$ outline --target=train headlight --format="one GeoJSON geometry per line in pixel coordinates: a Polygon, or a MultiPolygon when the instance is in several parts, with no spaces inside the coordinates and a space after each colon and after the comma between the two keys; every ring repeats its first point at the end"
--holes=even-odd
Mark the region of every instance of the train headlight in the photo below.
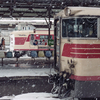
{"type": "Polygon", "coordinates": [[[46,51],[45,54],[46,57],[50,58],[52,55],[51,51],[46,51]]]}
{"type": "Polygon", "coordinates": [[[70,9],[66,7],[64,10],[64,12],[66,16],[70,16],[71,14],[71,10],[70,9]]]}
{"type": "Polygon", "coordinates": [[[65,15],[68,16],[72,16],[82,11],[83,10],[78,9],[74,9],[76,10],[66,7],[64,10],[65,15]]]}
{"type": "Polygon", "coordinates": [[[32,51],[31,50],[30,55],[32,58],[36,58],[37,56],[37,51],[32,51]]]}

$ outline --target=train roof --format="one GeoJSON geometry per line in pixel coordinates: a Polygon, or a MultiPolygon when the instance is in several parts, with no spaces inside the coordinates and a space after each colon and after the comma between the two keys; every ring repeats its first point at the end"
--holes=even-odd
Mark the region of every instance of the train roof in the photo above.
{"type": "Polygon", "coordinates": [[[33,33],[33,31],[13,31],[9,34],[25,34],[28,33],[26,34],[33,33]]]}
{"type": "MultiPolygon", "coordinates": [[[[36,30],[35,33],[34,32],[33,30],[27,30],[29,31],[25,30],[27,31],[14,31],[9,34],[11,35],[12,34],[16,35],[21,34],[26,34],[27,35],[32,34],[48,34],[48,30],[36,30]]],[[[54,31],[52,30],[51,29],[50,34],[54,34],[54,31]]]]}
{"type": "Polygon", "coordinates": [[[77,17],[88,16],[92,17],[90,16],[96,17],[96,16],[100,17],[100,8],[98,7],[66,7],[65,9],[60,11],[59,13],[54,16],[57,17],[77,17]]]}

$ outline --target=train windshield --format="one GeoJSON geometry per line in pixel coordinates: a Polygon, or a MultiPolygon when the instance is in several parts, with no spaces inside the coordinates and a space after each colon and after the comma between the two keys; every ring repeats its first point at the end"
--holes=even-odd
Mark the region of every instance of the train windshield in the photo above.
{"type": "Polygon", "coordinates": [[[86,37],[91,38],[96,38],[97,36],[97,18],[72,18],[68,19],[62,19],[62,37],[83,37],[88,38],[86,37]]]}

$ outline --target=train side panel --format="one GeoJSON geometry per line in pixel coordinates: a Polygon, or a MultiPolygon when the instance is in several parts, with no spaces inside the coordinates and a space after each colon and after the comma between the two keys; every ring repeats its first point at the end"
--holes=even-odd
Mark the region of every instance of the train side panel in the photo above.
{"type": "MultiPolygon", "coordinates": [[[[17,50],[21,51],[25,51],[40,50],[48,50],[48,39],[45,39],[45,35],[46,37],[48,35],[48,31],[46,30],[40,30],[38,31],[37,29],[36,33],[34,33],[31,31],[16,31],[11,34],[14,34],[14,42],[15,40],[14,44],[15,42],[14,48],[15,52],[17,50]],[[42,42],[41,40],[42,44],[40,46],[39,43],[40,37],[41,35],[44,36],[44,40],[43,40],[42,38],[42,42]],[[34,45],[34,42],[35,40],[38,41],[38,45],[34,45]],[[32,34],[34,39],[32,41],[31,38],[32,34]],[[45,41],[44,45],[43,43],[43,42],[45,41]]],[[[54,38],[53,31],[51,31],[51,34],[53,40],[54,38]]],[[[52,45],[52,49],[53,51],[53,47],[52,45]]]]}

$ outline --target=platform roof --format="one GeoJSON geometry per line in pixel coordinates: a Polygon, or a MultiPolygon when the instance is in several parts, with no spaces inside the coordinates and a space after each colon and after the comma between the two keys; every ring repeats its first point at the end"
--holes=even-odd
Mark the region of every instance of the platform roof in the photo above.
{"type": "MultiPolygon", "coordinates": [[[[10,18],[8,17],[12,18],[12,17],[17,19],[18,17],[18,19],[22,17],[24,18],[26,17],[39,18],[37,19],[42,18],[53,18],[55,14],[59,12],[65,8],[65,7],[70,6],[82,6],[91,7],[89,6],[94,7],[100,7],[100,0],[0,0],[0,16],[1,20],[3,18],[10,18]]],[[[11,26],[9,26],[8,22],[7,25],[2,25],[2,23],[0,23],[0,27],[1,29],[5,29],[9,27],[11,28],[11,26]]],[[[49,27],[45,25],[44,26],[42,25],[43,26],[36,25],[36,27],[49,27]]],[[[14,26],[16,25],[12,25],[12,29],[14,26]]]]}
{"type": "Polygon", "coordinates": [[[53,18],[54,14],[59,12],[59,11],[63,9],[67,6],[100,6],[100,0],[0,0],[0,17],[48,17],[53,18]]]}

